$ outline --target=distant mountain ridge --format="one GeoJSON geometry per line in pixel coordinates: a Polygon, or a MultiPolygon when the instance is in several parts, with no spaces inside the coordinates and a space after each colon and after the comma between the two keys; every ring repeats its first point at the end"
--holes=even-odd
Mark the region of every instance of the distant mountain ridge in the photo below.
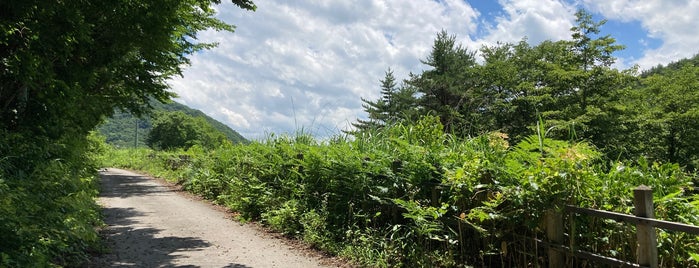
{"type": "MultiPolygon", "coordinates": [[[[145,139],[152,128],[152,122],[150,116],[146,115],[138,118],[131,114],[126,112],[116,111],[112,117],[107,119],[104,123],[97,127],[97,130],[106,137],[106,142],[116,147],[125,148],[134,147],[135,143],[139,147],[146,147],[145,139]]],[[[153,108],[153,113],[160,111],[180,111],[188,115],[195,117],[202,117],[212,126],[221,132],[230,140],[234,143],[248,143],[248,140],[237,132],[226,125],[210,117],[199,110],[193,109],[185,105],[173,101],[165,104],[155,101],[151,102],[153,108]]]]}
{"type": "Polygon", "coordinates": [[[692,56],[694,57],[679,59],[681,60],[671,62],[666,65],[660,64],[656,66],[642,72],[641,75],[642,77],[646,77],[650,76],[654,74],[664,74],[668,71],[676,70],[681,68],[684,64],[688,64],[694,66],[699,66],[699,53],[692,56]]]}

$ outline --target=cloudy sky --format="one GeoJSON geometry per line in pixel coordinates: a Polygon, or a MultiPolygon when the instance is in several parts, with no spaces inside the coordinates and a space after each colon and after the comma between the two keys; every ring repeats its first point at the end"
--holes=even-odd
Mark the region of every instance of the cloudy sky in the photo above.
{"type": "Polygon", "coordinates": [[[177,101],[200,110],[235,129],[248,139],[262,139],[271,133],[288,134],[303,131],[322,138],[337,134],[357,119],[366,117],[361,106],[361,97],[372,100],[379,97],[379,81],[389,67],[399,79],[405,79],[410,72],[418,73],[426,67],[419,62],[429,54],[436,33],[443,29],[452,34],[465,46],[472,50],[498,42],[516,42],[526,37],[533,46],[544,40],[569,39],[577,8],[584,8],[594,14],[596,20],[607,19],[602,34],[610,34],[628,48],[616,55],[619,59],[616,66],[623,69],[637,64],[642,69],[692,56],[699,52],[699,0],[439,0],[256,0],[257,12],[244,11],[224,0],[217,8],[221,19],[237,26],[235,33],[203,32],[198,36],[201,41],[218,42],[217,48],[191,56],[192,65],[185,70],[182,77],[171,80],[172,90],[179,95],[177,101]]]}

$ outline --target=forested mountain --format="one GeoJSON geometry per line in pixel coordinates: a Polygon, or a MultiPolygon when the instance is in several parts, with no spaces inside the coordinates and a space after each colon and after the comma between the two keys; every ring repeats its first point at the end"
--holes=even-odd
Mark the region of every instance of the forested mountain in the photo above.
{"type": "MultiPolygon", "coordinates": [[[[133,147],[136,141],[139,146],[146,146],[146,139],[153,126],[152,116],[146,115],[136,117],[130,113],[117,111],[111,118],[109,118],[97,128],[100,133],[105,136],[107,143],[120,148],[133,147]],[[136,132],[136,125],[139,126],[136,132]]],[[[210,117],[199,110],[193,109],[185,105],[176,102],[164,103],[152,100],[151,104],[154,108],[152,114],[156,114],[160,112],[182,112],[187,115],[197,118],[202,118],[214,128],[224,134],[228,139],[234,143],[247,143],[248,141],[240,134],[226,125],[210,117]]]]}
{"type": "Polygon", "coordinates": [[[679,69],[684,65],[689,65],[699,67],[699,54],[697,54],[690,58],[686,58],[678,60],[679,61],[672,62],[666,65],[658,65],[642,72],[641,76],[646,77],[650,76],[654,74],[665,74],[670,71],[675,71],[679,69]]]}

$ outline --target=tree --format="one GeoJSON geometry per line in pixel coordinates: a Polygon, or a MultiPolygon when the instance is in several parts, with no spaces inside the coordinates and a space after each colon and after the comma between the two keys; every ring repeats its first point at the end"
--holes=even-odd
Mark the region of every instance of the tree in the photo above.
{"type": "MultiPolygon", "coordinates": [[[[600,28],[606,21],[593,22],[591,15],[584,10],[579,10],[576,14],[576,26],[571,28],[572,41],[558,41],[567,48],[563,51],[558,51],[555,60],[547,78],[546,83],[551,87],[554,100],[552,107],[546,112],[551,124],[559,126],[554,132],[561,138],[571,138],[570,131],[574,130],[577,137],[589,139],[597,146],[605,147],[616,134],[607,132],[619,123],[619,117],[623,112],[616,104],[623,89],[628,88],[632,79],[628,72],[621,72],[610,67],[616,60],[613,53],[625,47],[615,44],[615,39],[608,35],[599,37],[600,28]]],[[[618,129],[613,132],[623,131],[618,129]]]]}
{"type": "MultiPolygon", "coordinates": [[[[210,6],[221,2],[216,0],[167,1],[163,0],[139,1],[59,1],[35,0],[31,1],[3,1],[0,6],[0,67],[0,128],[15,132],[25,132],[29,135],[44,135],[55,138],[69,132],[84,135],[98,124],[103,117],[113,114],[114,108],[122,108],[137,113],[146,112],[151,96],[162,101],[171,97],[166,80],[173,76],[181,74],[182,67],[190,62],[186,56],[216,44],[195,43],[197,32],[206,29],[233,31],[233,26],[214,18],[215,10],[210,6]]],[[[250,0],[233,0],[234,4],[246,9],[255,9],[250,0]]]]}
{"type": "Polygon", "coordinates": [[[642,87],[634,91],[632,107],[637,111],[636,123],[640,126],[634,140],[629,141],[639,152],[649,157],[653,160],[680,164],[694,171],[699,165],[699,104],[699,67],[686,63],[677,69],[673,68],[665,70],[660,74],[654,74],[642,80],[642,87]]]}
{"type": "MultiPolygon", "coordinates": [[[[219,4],[221,0],[186,0],[182,1],[154,0],[142,1],[10,0],[0,2],[0,157],[0,235],[0,266],[16,267],[81,266],[65,260],[87,258],[79,255],[99,238],[92,225],[99,221],[97,207],[94,203],[96,167],[90,152],[89,132],[116,109],[142,114],[147,111],[152,98],[163,101],[174,95],[168,91],[167,80],[180,73],[189,62],[186,56],[216,45],[196,42],[197,32],[208,29],[232,31],[234,27],[215,18],[214,4],[219,4]]],[[[232,0],[233,4],[244,9],[254,10],[256,6],[249,0],[232,0]]]]}
{"type": "Polygon", "coordinates": [[[470,134],[479,130],[477,123],[480,104],[480,92],[475,91],[475,85],[477,78],[472,70],[476,64],[474,52],[469,51],[456,43],[456,37],[447,33],[445,30],[437,34],[430,55],[421,62],[433,68],[425,71],[418,75],[411,74],[408,85],[414,87],[420,94],[418,103],[423,112],[439,116],[446,132],[454,132],[470,134]]]}
{"type": "Polygon", "coordinates": [[[364,120],[358,119],[358,122],[352,124],[360,131],[364,131],[370,129],[383,127],[388,124],[392,124],[399,121],[410,118],[415,107],[415,102],[414,91],[406,87],[398,87],[393,71],[390,68],[386,71],[384,79],[380,80],[381,84],[381,97],[375,101],[370,101],[362,98],[364,111],[368,113],[368,120],[364,120]]]}
{"type": "Polygon", "coordinates": [[[477,69],[479,80],[478,86],[483,93],[481,98],[484,104],[482,110],[482,129],[489,131],[497,130],[508,134],[510,140],[516,142],[532,134],[529,128],[537,119],[537,112],[542,102],[546,102],[546,98],[541,98],[541,93],[547,89],[538,81],[542,81],[541,75],[543,74],[540,62],[539,53],[523,39],[518,44],[501,43],[491,46],[485,46],[480,49],[484,62],[477,69]]]}
{"type": "Polygon", "coordinates": [[[157,113],[154,117],[152,130],[149,133],[146,140],[146,144],[153,149],[161,149],[168,150],[180,148],[187,149],[195,145],[199,145],[205,148],[215,148],[227,142],[229,142],[224,134],[217,130],[212,126],[202,117],[193,117],[179,111],[174,112],[165,112],[157,113]]]}

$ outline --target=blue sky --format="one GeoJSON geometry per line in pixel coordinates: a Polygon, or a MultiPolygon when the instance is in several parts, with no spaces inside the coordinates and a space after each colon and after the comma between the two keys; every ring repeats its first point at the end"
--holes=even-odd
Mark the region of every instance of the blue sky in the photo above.
{"type": "Polygon", "coordinates": [[[425,68],[420,62],[429,52],[436,33],[443,29],[457,36],[458,42],[472,50],[499,42],[517,42],[525,37],[534,45],[544,40],[568,40],[575,19],[574,12],[582,7],[591,12],[596,20],[609,20],[602,28],[602,35],[611,35],[627,48],[617,54],[616,68],[625,69],[636,65],[643,69],[692,56],[699,52],[699,19],[699,0],[502,0],[498,1],[474,0],[356,0],[352,1],[326,0],[266,0],[257,2],[257,12],[242,11],[226,1],[217,8],[221,19],[238,27],[235,33],[209,31],[200,33],[199,40],[220,42],[217,48],[190,56],[192,63],[180,77],[170,81],[172,90],[179,95],[178,101],[200,110],[228,125],[249,139],[260,139],[271,133],[284,134],[301,130],[321,138],[331,136],[347,128],[358,118],[365,118],[360,98],[373,99],[379,97],[379,82],[387,68],[391,68],[399,79],[407,78],[409,73],[418,73],[425,68]]]}

